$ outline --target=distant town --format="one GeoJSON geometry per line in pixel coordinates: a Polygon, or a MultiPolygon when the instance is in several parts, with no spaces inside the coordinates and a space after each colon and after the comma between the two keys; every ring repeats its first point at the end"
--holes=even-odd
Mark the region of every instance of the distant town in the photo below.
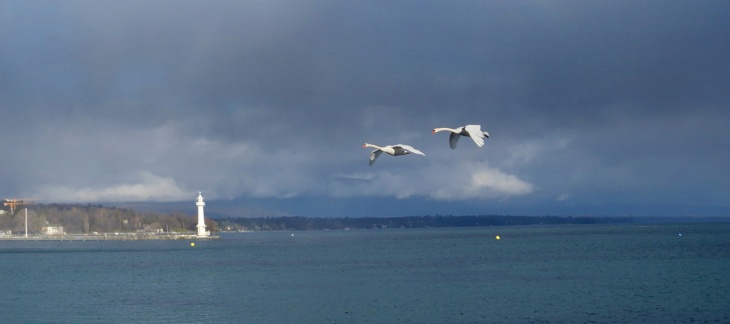
{"type": "MultiPolygon", "coordinates": [[[[85,235],[89,237],[116,239],[135,239],[155,237],[159,239],[164,238],[177,238],[195,234],[197,225],[195,216],[180,212],[163,213],[141,212],[126,208],[106,207],[100,205],[58,204],[32,204],[20,208],[0,210],[0,238],[8,238],[13,236],[56,237],[70,235],[85,235]]],[[[208,229],[214,232],[219,231],[217,222],[206,217],[205,222],[208,229]]]]}

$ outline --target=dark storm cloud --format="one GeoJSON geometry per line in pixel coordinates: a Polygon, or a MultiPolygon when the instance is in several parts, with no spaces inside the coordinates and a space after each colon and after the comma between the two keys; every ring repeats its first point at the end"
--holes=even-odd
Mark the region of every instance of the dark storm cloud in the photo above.
{"type": "Polygon", "coordinates": [[[484,207],[500,201],[506,212],[520,204],[554,208],[592,205],[681,202],[730,207],[730,180],[722,168],[730,159],[726,146],[730,81],[728,4],[723,2],[625,1],[583,2],[291,1],[126,1],[74,1],[43,3],[0,2],[0,110],[3,120],[1,149],[7,153],[0,189],[5,195],[39,195],[48,200],[177,200],[203,188],[216,197],[279,197],[286,206],[287,197],[399,197],[404,200],[465,201],[484,207]],[[430,135],[433,127],[454,127],[478,122],[493,135],[481,151],[464,139],[456,151],[449,150],[445,134],[430,135]],[[384,156],[373,168],[366,167],[369,151],[360,148],[364,141],[382,145],[404,143],[423,150],[428,158],[384,156]]]}

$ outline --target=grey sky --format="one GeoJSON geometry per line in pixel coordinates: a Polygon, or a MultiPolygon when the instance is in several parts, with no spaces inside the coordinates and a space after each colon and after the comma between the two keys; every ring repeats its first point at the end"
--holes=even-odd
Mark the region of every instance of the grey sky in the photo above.
{"type": "Polygon", "coordinates": [[[104,1],[0,1],[0,148],[3,156],[0,185],[1,198],[32,197],[48,202],[193,201],[197,190],[203,190],[208,200],[232,200],[226,203],[244,217],[250,211],[297,215],[351,216],[450,213],[637,215],[727,215],[730,211],[730,153],[727,126],[730,121],[730,3],[723,1],[104,1]],[[455,127],[480,123],[492,136],[481,150],[464,138],[456,150],[449,150],[447,133],[431,134],[433,127],[455,127]],[[380,145],[409,143],[427,156],[382,157],[370,168],[364,142],[380,145]]]}

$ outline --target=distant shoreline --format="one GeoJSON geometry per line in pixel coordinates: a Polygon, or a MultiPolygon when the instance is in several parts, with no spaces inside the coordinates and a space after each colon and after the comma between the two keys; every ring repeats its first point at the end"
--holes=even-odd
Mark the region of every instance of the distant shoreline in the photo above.
{"type": "Polygon", "coordinates": [[[216,236],[198,237],[197,235],[187,234],[169,234],[147,235],[141,235],[133,233],[121,233],[117,234],[95,235],[74,234],[52,235],[30,235],[26,237],[25,235],[0,235],[0,241],[137,241],[160,240],[197,240],[220,239],[220,236],[216,236]]]}
{"type": "MultiPolygon", "coordinates": [[[[524,226],[535,225],[588,225],[611,224],[642,224],[646,225],[708,223],[730,223],[730,217],[604,217],[522,216],[489,215],[461,216],[438,215],[432,216],[384,217],[342,217],[336,218],[292,216],[253,218],[219,218],[215,220],[221,224],[221,233],[244,232],[293,231],[325,230],[376,229],[458,227],[524,226]]],[[[28,236],[21,234],[0,234],[0,241],[141,241],[164,240],[220,240],[220,236],[199,237],[194,234],[186,234],[139,232],[113,232],[104,234],[32,234],[28,236]]]]}
{"type": "Polygon", "coordinates": [[[216,218],[221,231],[269,231],[292,230],[319,230],[362,229],[452,227],[511,226],[536,225],[572,225],[609,224],[654,224],[699,223],[730,223],[730,217],[637,217],[629,216],[625,217],[553,216],[521,216],[499,215],[478,215],[466,216],[437,215],[433,216],[379,217],[341,217],[337,218],[293,216],[246,218],[216,218]]]}

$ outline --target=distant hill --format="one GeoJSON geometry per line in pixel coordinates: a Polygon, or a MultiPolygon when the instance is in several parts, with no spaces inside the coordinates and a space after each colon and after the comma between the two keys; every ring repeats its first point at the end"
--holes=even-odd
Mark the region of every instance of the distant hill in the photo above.
{"type": "Polygon", "coordinates": [[[337,229],[402,228],[449,227],[492,226],[551,224],[589,224],[612,223],[631,223],[635,220],[630,217],[569,217],[547,216],[512,216],[494,215],[472,216],[436,216],[387,217],[381,218],[377,217],[337,218],[299,217],[230,218],[218,219],[219,225],[222,230],[249,230],[256,231],[279,230],[314,230],[337,229]]]}
{"type": "Polygon", "coordinates": [[[532,216],[481,215],[473,216],[465,216],[438,215],[434,216],[378,217],[333,218],[296,216],[247,218],[217,218],[221,230],[236,231],[240,230],[255,231],[290,230],[362,229],[383,228],[415,228],[438,227],[504,226],[525,225],[600,224],[626,224],[630,223],[641,224],[696,223],[717,222],[725,222],[730,223],[730,217],[586,217],[532,216]]]}
{"type": "Polygon", "coordinates": [[[688,216],[673,216],[671,217],[633,217],[635,223],[639,223],[650,224],[659,224],[698,223],[730,223],[730,217],[710,217],[688,216]]]}

